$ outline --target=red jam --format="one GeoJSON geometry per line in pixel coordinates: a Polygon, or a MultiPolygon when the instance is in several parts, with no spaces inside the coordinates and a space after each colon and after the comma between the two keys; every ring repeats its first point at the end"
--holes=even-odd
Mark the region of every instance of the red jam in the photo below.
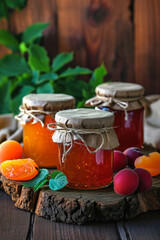
{"type": "Polygon", "coordinates": [[[45,124],[43,128],[40,122],[32,124],[32,120],[24,125],[23,136],[24,152],[25,158],[31,158],[36,161],[37,165],[41,167],[48,167],[46,168],[56,167],[58,163],[58,146],[56,142],[55,144],[52,140],[53,131],[52,131],[47,128],[47,124],[51,123],[55,123],[55,121],[50,115],[46,115],[45,118],[45,124]]]}
{"type": "Polygon", "coordinates": [[[104,107],[100,107],[100,109],[106,110],[112,112],[114,112],[115,119],[114,124],[114,129],[116,133],[120,144],[116,149],[122,151],[130,147],[137,147],[141,148],[143,145],[143,130],[144,112],[144,108],[137,109],[135,110],[127,111],[128,116],[128,120],[125,120],[125,111],[123,110],[115,110],[104,107]]]}
{"type": "MultiPolygon", "coordinates": [[[[112,182],[113,174],[113,151],[111,150],[100,150],[96,153],[89,153],[85,145],[80,141],[75,141],[72,148],[66,156],[63,163],[62,160],[60,160],[58,168],[66,174],[69,183],[67,186],[71,188],[78,189],[95,189],[102,188],[108,185],[112,182]]],[[[59,147],[60,159],[62,159],[63,151],[63,144],[59,144],[59,147]]],[[[91,150],[94,151],[93,147],[91,150]]]]}

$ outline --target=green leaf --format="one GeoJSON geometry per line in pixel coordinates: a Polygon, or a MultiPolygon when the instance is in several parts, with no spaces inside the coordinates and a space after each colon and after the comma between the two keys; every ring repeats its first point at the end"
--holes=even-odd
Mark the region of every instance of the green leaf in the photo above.
{"type": "Polygon", "coordinates": [[[0,30],[0,43],[5,46],[9,48],[14,51],[18,51],[19,44],[17,40],[11,33],[6,30],[0,30]]]}
{"type": "Polygon", "coordinates": [[[18,114],[19,112],[19,107],[22,103],[22,99],[25,95],[29,94],[34,91],[35,88],[33,86],[29,86],[25,85],[24,87],[20,89],[20,90],[16,95],[16,97],[12,99],[11,104],[10,106],[12,111],[14,114],[18,114]]]}
{"type": "Polygon", "coordinates": [[[58,75],[55,73],[48,73],[41,75],[38,80],[38,82],[42,82],[46,80],[54,80],[58,79],[58,75]]]}
{"type": "Polygon", "coordinates": [[[9,55],[5,55],[1,60],[0,58],[0,74],[6,76],[14,76],[19,75],[25,73],[30,73],[30,70],[27,64],[27,63],[23,57],[13,54],[7,54],[9,55]]]}
{"type": "Polygon", "coordinates": [[[61,53],[59,54],[53,59],[52,66],[53,71],[55,72],[59,70],[61,68],[66,64],[72,61],[73,59],[73,52],[69,53],[61,53]]]}
{"type": "Polygon", "coordinates": [[[28,51],[28,49],[25,43],[23,42],[21,42],[19,46],[20,52],[23,54],[28,51]]]}
{"type": "Polygon", "coordinates": [[[49,181],[48,179],[44,179],[41,181],[36,185],[35,184],[34,191],[35,192],[42,187],[45,183],[49,181]]]}
{"type": "Polygon", "coordinates": [[[49,23],[36,23],[26,28],[25,33],[24,31],[23,36],[22,38],[25,43],[33,42],[36,39],[42,36],[42,32],[49,26],[49,23]]]}
{"type": "Polygon", "coordinates": [[[5,0],[0,0],[0,19],[4,17],[8,19],[9,18],[9,14],[7,4],[6,6],[5,0]]]}
{"type": "Polygon", "coordinates": [[[93,75],[92,73],[91,81],[90,79],[89,85],[92,86],[93,89],[99,85],[99,84],[103,83],[103,79],[105,75],[106,77],[107,72],[106,68],[103,62],[101,65],[102,66],[100,66],[94,70],[93,75]]]}
{"type": "Polygon", "coordinates": [[[28,62],[30,66],[33,70],[39,70],[41,72],[49,71],[50,68],[49,63],[49,58],[48,58],[46,50],[42,47],[38,45],[34,44],[32,44],[29,49],[29,58],[28,62]]]}
{"type": "Polygon", "coordinates": [[[25,7],[27,0],[5,0],[6,3],[9,8],[14,9],[21,9],[25,7]]]}
{"type": "Polygon", "coordinates": [[[32,70],[32,74],[33,78],[32,76],[32,82],[35,84],[38,82],[39,72],[36,70],[32,70]]]}
{"type": "Polygon", "coordinates": [[[64,173],[60,171],[54,171],[51,175],[51,179],[49,181],[49,185],[50,189],[55,191],[63,188],[68,182],[66,177],[64,173]]]}
{"type": "Polygon", "coordinates": [[[1,114],[5,113],[9,113],[10,111],[10,99],[11,101],[10,94],[10,88],[11,82],[7,79],[9,78],[3,77],[1,77],[0,80],[0,94],[1,92],[0,97],[0,112],[1,114]]]}
{"type": "Polygon", "coordinates": [[[41,169],[39,173],[36,177],[31,180],[23,182],[21,182],[22,185],[26,187],[30,187],[32,188],[36,186],[38,184],[43,180],[47,180],[46,179],[49,175],[49,171],[46,169],[41,169]]]}
{"type": "Polygon", "coordinates": [[[54,91],[53,92],[53,87],[50,82],[48,82],[43,84],[37,88],[37,93],[53,93],[54,91]]]}
{"type": "Polygon", "coordinates": [[[67,77],[73,75],[85,75],[93,73],[92,72],[90,69],[84,68],[78,66],[74,68],[69,68],[65,71],[59,76],[60,78],[63,77],[67,77]]]}

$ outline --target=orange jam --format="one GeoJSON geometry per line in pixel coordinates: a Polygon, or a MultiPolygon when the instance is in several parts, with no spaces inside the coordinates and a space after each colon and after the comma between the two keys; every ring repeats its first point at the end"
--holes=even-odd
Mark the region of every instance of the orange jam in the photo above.
{"type": "Polygon", "coordinates": [[[99,109],[102,109],[108,111],[113,112],[115,117],[114,124],[114,129],[116,133],[120,144],[116,149],[123,151],[128,148],[131,147],[137,147],[141,148],[143,145],[143,128],[144,114],[144,110],[143,106],[142,108],[129,111],[127,111],[127,118],[125,121],[125,111],[123,110],[115,110],[108,107],[99,107],[99,109]]]}
{"type": "MultiPolygon", "coordinates": [[[[113,174],[113,151],[111,150],[104,150],[100,149],[98,152],[94,153],[90,153],[87,149],[85,145],[80,141],[75,141],[72,148],[69,152],[65,157],[64,162],[60,161],[58,166],[59,170],[63,171],[64,175],[65,173],[69,182],[67,186],[71,188],[80,189],[95,189],[102,188],[108,185],[112,182],[113,174]]],[[[60,158],[61,159],[62,159],[63,151],[63,143],[59,144],[59,150],[60,158]]],[[[95,149],[91,148],[92,152],[95,149]]]]}
{"type": "Polygon", "coordinates": [[[58,145],[52,141],[52,139],[53,131],[52,131],[47,128],[47,124],[51,123],[55,123],[55,121],[50,115],[46,115],[45,117],[44,128],[39,122],[32,124],[32,120],[24,125],[23,136],[24,152],[25,158],[31,158],[35,160],[38,165],[38,166],[43,167],[51,168],[52,167],[56,167],[58,163],[58,145]]]}

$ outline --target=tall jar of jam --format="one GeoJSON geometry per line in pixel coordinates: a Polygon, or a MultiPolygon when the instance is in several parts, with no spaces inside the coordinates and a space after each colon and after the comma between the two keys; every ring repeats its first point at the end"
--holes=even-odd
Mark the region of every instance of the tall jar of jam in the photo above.
{"type": "Polygon", "coordinates": [[[69,109],[74,108],[75,101],[73,97],[69,95],[63,94],[29,94],[23,98],[23,103],[20,108],[21,112],[17,117],[17,118],[21,123],[24,127],[23,132],[23,136],[24,154],[26,158],[31,158],[35,160],[37,164],[41,167],[45,167],[50,168],[57,167],[58,161],[58,145],[52,141],[53,130],[52,132],[46,127],[50,123],[55,123],[55,114],[59,111],[65,109],[69,109]]]}
{"type": "Polygon", "coordinates": [[[144,110],[145,100],[143,96],[144,92],[144,88],[139,84],[119,82],[112,82],[110,83],[105,83],[97,86],[96,90],[96,97],[89,99],[86,103],[86,105],[91,106],[96,106],[96,109],[113,112],[115,116],[114,127],[116,133],[120,144],[117,149],[123,151],[127,148],[132,147],[137,147],[141,148],[143,145],[143,130],[144,110]]]}
{"type": "Polygon", "coordinates": [[[102,111],[101,115],[100,112],[96,110],[92,109],[85,109],[74,109],[61,111],[56,114],[55,118],[57,125],[57,129],[53,135],[53,141],[59,143],[59,163],[58,168],[66,175],[69,182],[67,186],[71,188],[78,189],[97,189],[102,188],[108,186],[112,182],[113,174],[113,149],[119,145],[118,140],[114,130],[112,126],[114,119],[114,113],[102,111]]]}

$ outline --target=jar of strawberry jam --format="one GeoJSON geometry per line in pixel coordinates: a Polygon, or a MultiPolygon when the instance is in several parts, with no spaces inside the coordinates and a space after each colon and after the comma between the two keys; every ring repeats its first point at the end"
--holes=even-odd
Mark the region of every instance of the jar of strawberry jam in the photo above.
{"type": "Polygon", "coordinates": [[[123,151],[127,148],[132,147],[143,147],[143,130],[144,110],[144,106],[146,102],[143,96],[144,92],[144,88],[138,84],[119,82],[112,82],[110,83],[105,83],[97,86],[96,91],[96,97],[89,99],[86,103],[87,106],[97,106],[96,109],[103,110],[110,112],[113,112],[115,116],[114,127],[116,133],[120,144],[117,149],[123,151]]]}
{"type": "MultiPolygon", "coordinates": [[[[113,174],[113,149],[119,145],[118,140],[116,135],[112,127],[113,122],[114,118],[113,113],[102,111],[101,115],[100,112],[96,110],[92,109],[85,109],[74,109],[61,111],[56,114],[55,119],[57,124],[57,128],[53,136],[53,141],[59,144],[59,163],[58,168],[66,175],[69,182],[67,186],[71,188],[78,189],[95,189],[102,188],[108,186],[112,182],[113,174]]],[[[50,124],[49,128],[51,129],[50,124]]]]}
{"type": "Polygon", "coordinates": [[[57,167],[58,161],[58,145],[52,141],[53,130],[52,132],[47,128],[47,124],[51,123],[55,123],[54,119],[56,112],[65,109],[69,109],[74,108],[75,101],[73,97],[69,95],[63,94],[29,94],[23,98],[23,104],[20,108],[21,112],[16,118],[19,120],[24,127],[23,130],[23,136],[24,154],[26,158],[31,158],[35,160],[37,164],[41,167],[45,167],[50,168],[57,167]]]}

